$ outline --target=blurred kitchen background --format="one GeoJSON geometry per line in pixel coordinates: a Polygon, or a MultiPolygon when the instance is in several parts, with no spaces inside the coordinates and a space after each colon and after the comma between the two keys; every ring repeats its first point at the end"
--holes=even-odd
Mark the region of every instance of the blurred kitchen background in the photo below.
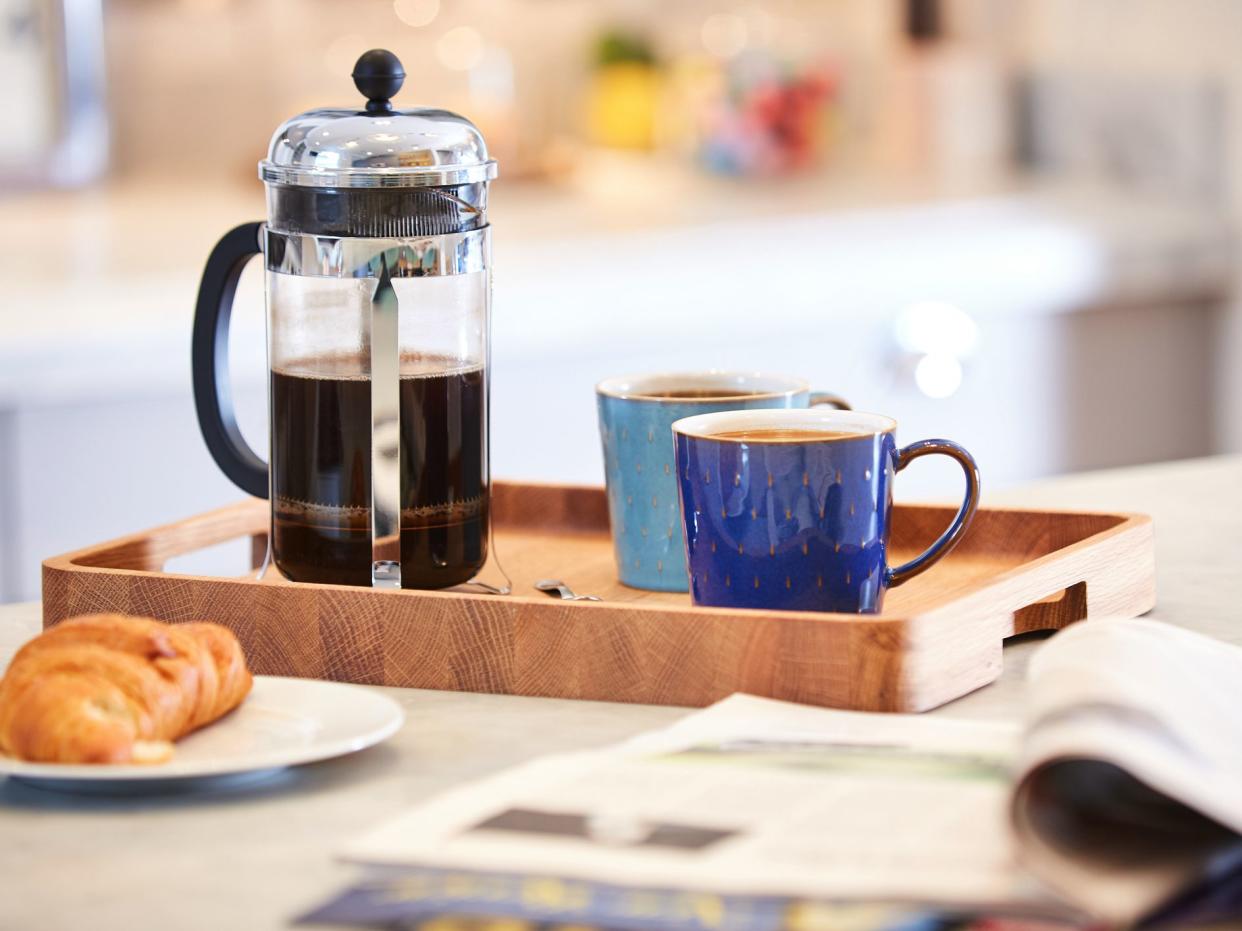
{"type": "MultiPolygon", "coordinates": [[[[435,105],[462,112],[481,126],[502,169],[493,189],[495,292],[493,459],[497,477],[590,483],[602,482],[592,385],[604,375],[724,366],[791,373],[900,420],[903,439],[948,435],[972,449],[991,488],[1057,473],[1242,450],[1242,314],[1234,297],[1236,221],[1242,211],[1242,3],[1230,0],[262,0],[0,0],[0,601],[38,597],[41,558],[235,500],[240,495],[211,463],[195,422],[189,375],[190,329],[198,278],[209,249],[229,227],[265,214],[256,167],[277,124],[301,110],[356,101],[349,73],[356,56],[372,46],[395,50],[409,72],[398,106],[435,105]]],[[[266,448],[262,279],[255,262],[244,277],[233,329],[234,390],[251,443],[266,448]]],[[[900,497],[955,496],[960,476],[920,462],[901,477],[900,497]]]]}

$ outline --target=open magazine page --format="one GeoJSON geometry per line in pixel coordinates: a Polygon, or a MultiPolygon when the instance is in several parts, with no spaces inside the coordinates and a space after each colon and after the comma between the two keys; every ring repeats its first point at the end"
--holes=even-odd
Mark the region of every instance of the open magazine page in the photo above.
{"type": "Polygon", "coordinates": [[[407,931],[684,931],[1103,931],[1079,923],[994,910],[944,909],[909,903],[783,899],[778,897],[741,896],[666,888],[632,887],[530,874],[505,874],[412,867],[371,867],[361,880],[296,919],[298,925],[364,926],[407,931]]]}
{"type": "Polygon", "coordinates": [[[1131,922],[1189,888],[1201,886],[1210,893],[1213,872],[1236,877],[1242,821],[1242,649],[1160,622],[1141,619],[1084,623],[1059,634],[1035,655],[1029,672],[1031,704],[1020,782],[1014,797],[1013,818],[1023,857],[1032,870],[1075,902],[1114,922],[1131,922]]]}
{"type": "Polygon", "coordinates": [[[367,862],[544,875],[636,886],[806,898],[1024,906],[1039,914],[1068,914],[1017,872],[1007,818],[1010,773],[1019,733],[1008,725],[832,711],[737,695],[668,728],[606,750],[544,758],[444,795],[377,829],[349,847],[347,856],[367,862]]]}

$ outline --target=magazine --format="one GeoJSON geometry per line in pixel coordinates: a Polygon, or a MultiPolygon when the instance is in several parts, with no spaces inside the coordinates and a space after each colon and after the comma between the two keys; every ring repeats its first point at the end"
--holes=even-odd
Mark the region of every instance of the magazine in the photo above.
{"type": "Polygon", "coordinates": [[[1242,903],[1228,901],[1242,881],[1242,650],[1152,620],[1083,623],[1054,637],[1033,657],[1029,677],[1030,716],[1024,725],[830,710],[736,695],[667,727],[606,749],[545,757],[451,791],[375,829],[348,847],[347,857],[372,864],[486,875],[534,876],[627,889],[687,891],[748,901],[899,903],[941,910],[989,911],[1081,926],[1096,922],[1119,927],[1156,919],[1175,924],[1242,913],[1242,903]]]}

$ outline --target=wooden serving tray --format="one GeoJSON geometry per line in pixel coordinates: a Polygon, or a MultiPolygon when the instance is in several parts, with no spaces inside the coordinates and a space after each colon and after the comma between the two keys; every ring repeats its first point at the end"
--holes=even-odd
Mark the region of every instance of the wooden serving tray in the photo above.
{"type": "MultiPolygon", "coordinates": [[[[686,595],[631,590],[616,580],[604,492],[599,488],[495,484],[496,550],[516,586],[512,596],[404,591],[165,573],[166,560],[238,537],[250,537],[256,567],[266,551],[268,503],[256,499],[45,561],[43,569],[44,625],[87,612],[116,611],[173,620],[211,619],[229,626],[240,638],[255,672],[398,686],[632,702],[703,706],[737,691],[801,702],[862,710],[925,711],[993,681],[1002,669],[1002,640],[1016,634],[1059,627],[1093,616],[1137,616],[1155,605],[1151,518],[1127,514],[981,509],[959,548],[929,572],[888,593],[881,615],[694,608],[686,595]],[[534,579],[561,578],[577,592],[599,594],[603,602],[564,602],[532,589],[534,579]]],[[[924,548],[948,523],[953,511],[944,507],[896,505],[891,560],[903,561],[924,548]]]]}

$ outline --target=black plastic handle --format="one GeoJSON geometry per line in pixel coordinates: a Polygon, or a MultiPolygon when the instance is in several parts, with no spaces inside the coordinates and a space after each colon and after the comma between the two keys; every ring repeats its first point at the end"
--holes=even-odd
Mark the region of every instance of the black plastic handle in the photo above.
{"type": "Polygon", "coordinates": [[[248,260],[262,251],[260,241],[263,225],[260,221],[237,226],[220,239],[209,256],[199,288],[192,338],[192,374],[196,408],[201,430],[209,451],[226,476],[244,491],[256,497],[267,498],[269,494],[268,466],[247,444],[238,427],[229,385],[228,368],[228,334],[234,296],[239,278],[248,260]]]}

